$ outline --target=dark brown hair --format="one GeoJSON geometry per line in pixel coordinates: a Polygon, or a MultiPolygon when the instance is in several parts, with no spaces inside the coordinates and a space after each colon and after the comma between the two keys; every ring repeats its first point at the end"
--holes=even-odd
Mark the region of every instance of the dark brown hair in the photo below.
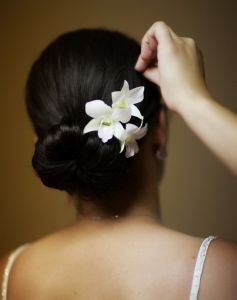
{"type": "MultiPolygon", "coordinates": [[[[33,64],[26,85],[26,104],[29,115],[38,138],[32,160],[33,167],[43,184],[49,187],[66,191],[70,194],[77,194],[87,199],[106,199],[108,195],[124,188],[127,176],[131,173],[133,162],[137,156],[127,159],[124,152],[120,153],[119,141],[114,137],[105,144],[98,138],[97,132],[92,132],[83,135],[82,132],[84,127],[90,119],[85,112],[85,103],[90,100],[101,99],[111,106],[111,92],[121,90],[124,80],[128,81],[130,88],[145,86],[144,100],[137,105],[145,118],[143,122],[150,124],[154,114],[160,107],[160,93],[158,88],[133,69],[141,47],[136,41],[118,32],[101,29],[82,29],[62,34],[47,46],[33,64]]],[[[131,122],[136,123],[135,117],[131,122]]]]}

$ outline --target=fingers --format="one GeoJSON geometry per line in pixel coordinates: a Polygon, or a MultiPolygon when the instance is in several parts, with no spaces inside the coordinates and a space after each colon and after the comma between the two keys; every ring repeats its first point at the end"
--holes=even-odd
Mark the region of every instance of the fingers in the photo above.
{"type": "Polygon", "coordinates": [[[160,85],[159,72],[157,71],[157,67],[150,67],[146,69],[143,73],[144,77],[148,79],[150,81],[158,85],[160,85]]]}
{"type": "Polygon", "coordinates": [[[171,43],[173,38],[177,37],[173,30],[167,26],[164,22],[155,22],[148,30],[145,34],[142,40],[141,47],[141,53],[138,58],[135,68],[138,71],[144,71],[157,56],[157,47],[159,43],[171,43]]]}
{"type": "Polygon", "coordinates": [[[141,53],[138,58],[136,65],[135,64],[135,69],[138,71],[144,71],[150,64],[156,60],[157,60],[157,51],[155,47],[155,50],[151,48],[147,41],[141,46],[141,53]]]}

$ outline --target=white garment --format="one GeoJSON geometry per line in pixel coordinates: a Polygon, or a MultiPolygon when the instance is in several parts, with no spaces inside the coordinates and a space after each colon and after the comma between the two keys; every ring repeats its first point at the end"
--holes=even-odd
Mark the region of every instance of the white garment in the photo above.
{"type": "Polygon", "coordinates": [[[2,283],[1,292],[1,300],[7,300],[7,291],[8,283],[9,279],[10,271],[14,262],[16,258],[21,252],[28,244],[25,244],[21,246],[14,250],[8,258],[7,263],[4,270],[2,283]]]}
{"type": "MultiPolygon", "coordinates": [[[[193,277],[189,300],[197,300],[198,298],[198,293],[200,285],[201,277],[206,256],[207,252],[209,246],[211,241],[217,238],[216,236],[210,236],[206,238],[205,238],[202,243],[199,250],[196,261],[193,277]]],[[[14,262],[16,258],[25,248],[29,244],[24,244],[12,252],[7,261],[7,263],[4,271],[2,285],[1,292],[2,290],[1,296],[1,300],[7,300],[7,294],[8,282],[11,269],[14,262]]]]}
{"type": "Polygon", "coordinates": [[[196,300],[198,299],[198,295],[200,284],[203,268],[207,252],[209,246],[211,241],[217,238],[217,236],[210,236],[206,238],[205,238],[202,243],[199,250],[197,257],[193,275],[192,285],[191,288],[189,300],[196,300]]]}

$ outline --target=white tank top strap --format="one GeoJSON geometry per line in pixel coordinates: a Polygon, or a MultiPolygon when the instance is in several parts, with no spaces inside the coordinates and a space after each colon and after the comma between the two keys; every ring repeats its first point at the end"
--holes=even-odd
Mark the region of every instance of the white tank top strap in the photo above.
{"type": "Polygon", "coordinates": [[[189,300],[196,300],[198,299],[198,295],[200,284],[203,268],[207,252],[209,246],[211,242],[212,241],[218,237],[216,236],[208,236],[208,237],[204,239],[199,249],[199,251],[197,257],[193,275],[192,283],[189,300]]]}
{"type": "Polygon", "coordinates": [[[30,243],[27,243],[20,246],[13,251],[8,258],[4,271],[3,276],[1,290],[1,300],[7,300],[7,293],[9,277],[11,269],[16,258],[29,244],[30,243]]]}

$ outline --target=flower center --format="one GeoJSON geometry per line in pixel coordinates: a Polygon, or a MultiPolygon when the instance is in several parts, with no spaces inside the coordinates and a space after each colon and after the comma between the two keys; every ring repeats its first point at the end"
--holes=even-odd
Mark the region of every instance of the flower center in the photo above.
{"type": "Polygon", "coordinates": [[[126,108],[128,107],[128,104],[125,98],[120,99],[118,102],[117,102],[115,106],[118,108],[123,108],[121,109],[126,108]]]}
{"type": "Polygon", "coordinates": [[[127,135],[125,142],[127,144],[131,143],[134,139],[132,135],[127,135]]]}
{"type": "Polygon", "coordinates": [[[101,124],[107,126],[111,126],[112,122],[110,118],[108,117],[106,117],[102,119],[101,124]]]}

